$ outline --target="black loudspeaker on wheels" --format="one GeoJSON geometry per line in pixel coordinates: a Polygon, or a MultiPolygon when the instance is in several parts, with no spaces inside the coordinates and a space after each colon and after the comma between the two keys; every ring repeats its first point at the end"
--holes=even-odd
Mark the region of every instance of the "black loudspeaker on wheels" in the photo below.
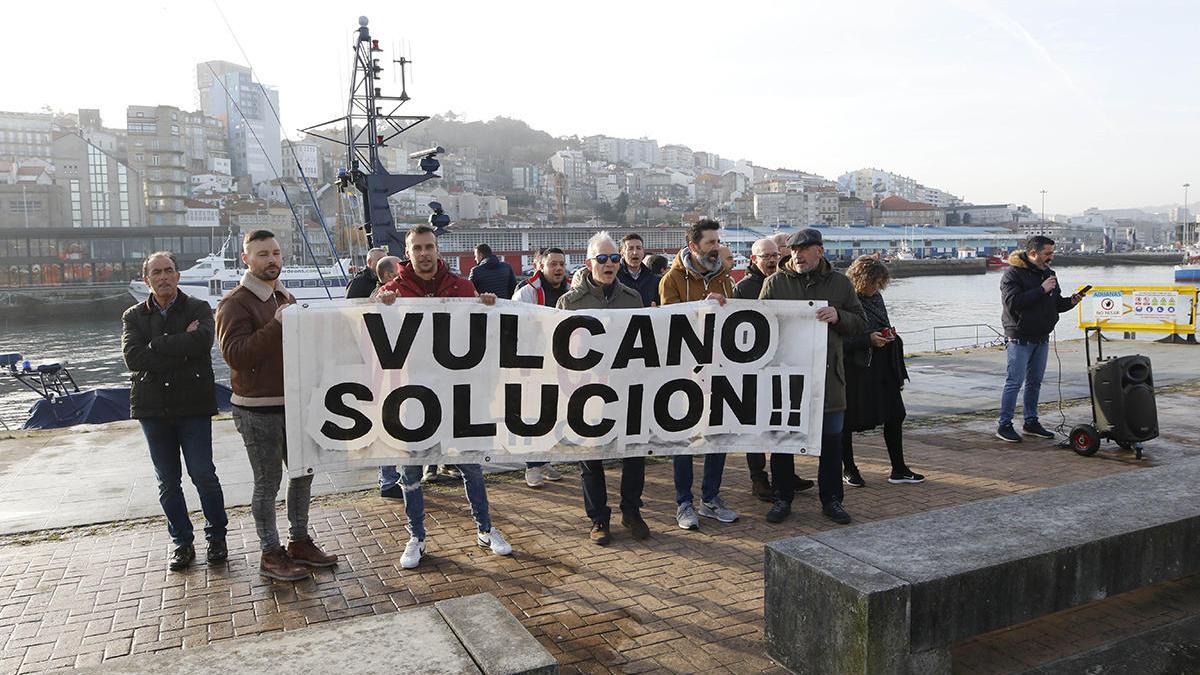
{"type": "MultiPolygon", "coordinates": [[[[1156,438],[1159,432],[1150,358],[1140,355],[1129,355],[1103,361],[1091,366],[1089,373],[1093,389],[1093,405],[1097,429],[1104,435],[1119,443],[1136,443],[1156,438]]],[[[1072,444],[1078,453],[1079,449],[1072,432],[1072,444]]]]}

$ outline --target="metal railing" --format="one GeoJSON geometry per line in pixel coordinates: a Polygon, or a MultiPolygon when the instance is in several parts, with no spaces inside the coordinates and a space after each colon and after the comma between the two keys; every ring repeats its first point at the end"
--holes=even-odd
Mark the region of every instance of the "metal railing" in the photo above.
{"type": "Polygon", "coordinates": [[[919,345],[930,344],[932,352],[1003,345],[1005,338],[1003,332],[990,324],[982,323],[957,324],[932,327],[903,333],[907,347],[911,348],[919,345]],[[913,338],[922,334],[928,334],[923,338],[913,338]]]}

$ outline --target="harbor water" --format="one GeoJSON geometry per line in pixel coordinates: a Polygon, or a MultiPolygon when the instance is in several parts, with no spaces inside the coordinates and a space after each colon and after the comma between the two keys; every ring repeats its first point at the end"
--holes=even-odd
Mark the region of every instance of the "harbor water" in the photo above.
{"type": "MultiPolygon", "coordinates": [[[[936,335],[938,349],[954,348],[993,338],[1000,329],[999,271],[981,275],[897,278],[884,293],[892,321],[904,340],[907,352],[933,350],[936,335]]],[[[64,315],[29,319],[11,312],[0,315],[0,353],[17,352],[33,362],[65,360],[81,388],[128,386],[128,376],[120,352],[120,312],[114,312],[113,316],[81,316],[64,311],[64,315]]],[[[1110,267],[1063,267],[1056,270],[1065,293],[1085,285],[1173,285],[1173,272],[1170,266],[1118,266],[1110,267]]],[[[12,429],[20,426],[37,396],[10,378],[0,378],[0,422],[12,429]]],[[[1081,338],[1074,313],[1067,313],[1058,324],[1057,339],[1081,338]]],[[[218,380],[228,383],[229,369],[214,348],[214,367],[218,380]]],[[[1161,336],[1145,334],[1140,338],[1153,339],[1161,336]]]]}

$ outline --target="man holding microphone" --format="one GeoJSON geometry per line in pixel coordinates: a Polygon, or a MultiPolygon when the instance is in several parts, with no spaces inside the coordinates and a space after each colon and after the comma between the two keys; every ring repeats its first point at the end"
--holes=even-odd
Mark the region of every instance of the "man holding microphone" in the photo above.
{"type": "Polygon", "coordinates": [[[1014,252],[1009,259],[1010,267],[1004,271],[1001,283],[1003,309],[1002,320],[1006,338],[1007,373],[1001,401],[997,437],[1009,443],[1022,442],[1022,435],[1053,439],[1055,435],[1040,424],[1037,411],[1040,388],[1047,361],[1050,335],[1059,319],[1059,315],[1077,305],[1082,296],[1078,293],[1066,298],[1062,296],[1054,271],[1049,266],[1055,255],[1055,241],[1038,234],[1029,239],[1023,252],[1014,252]],[[1024,383],[1023,426],[1019,434],[1013,425],[1017,395],[1024,383]]]}

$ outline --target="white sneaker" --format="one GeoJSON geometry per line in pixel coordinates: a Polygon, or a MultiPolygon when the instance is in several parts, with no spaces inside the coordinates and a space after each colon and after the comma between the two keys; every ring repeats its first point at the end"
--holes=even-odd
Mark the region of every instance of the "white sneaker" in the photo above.
{"type": "Polygon", "coordinates": [[[702,503],[698,510],[699,515],[705,517],[715,519],[723,523],[731,523],[738,520],[738,514],[726,505],[719,494],[711,501],[702,503]]]}
{"type": "Polygon", "coordinates": [[[563,476],[561,472],[554,468],[552,464],[546,464],[541,467],[543,476],[545,480],[554,481],[562,480],[563,476]]]}
{"type": "Polygon", "coordinates": [[[681,529],[692,530],[699,530],[699,519],[691,502],[686,502],[677,506],[677,524],[681,529]]]}
{"type": "Polygon", "coordinates": [[[493,553],[497,555],[509,555],[512,551],[512,546],[506,541],[501,533],[497,528],[493,527],[489,533],[477,533],[477,544],[482,548],[490,548],[493,553]]]}
{"type": "Polygon", "coordinates": [[[426,545],[424,540],[420,540],[415,537],[411,537],[408,542],[402,555],[400,561],[401,567],[405,569],[411,569],[415,568],[419,565],[422,555],[425,551],[426,545]]]}
{"type": "Polygon", "coordinates": [[[534,466],[525,468],[525,481],[528,487],[533,488],[537,488],[543,486],[546,477],[543,466],[534,466]]]}

